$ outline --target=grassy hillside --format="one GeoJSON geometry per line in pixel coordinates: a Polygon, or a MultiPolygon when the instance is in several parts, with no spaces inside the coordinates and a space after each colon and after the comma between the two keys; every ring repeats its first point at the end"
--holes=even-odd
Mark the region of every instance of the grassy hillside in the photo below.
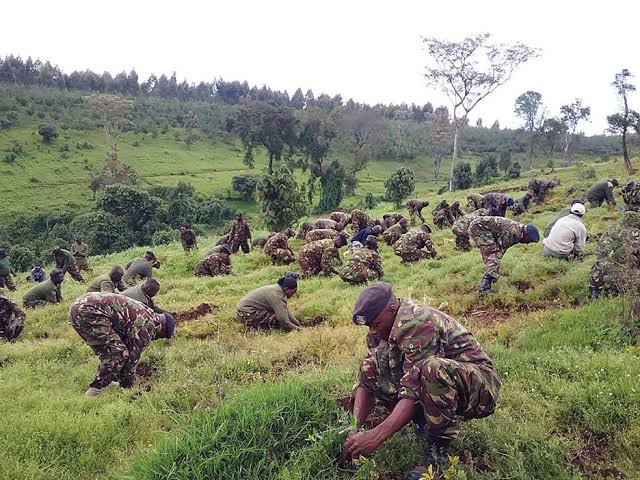
{"type": "MultiPolygon", "coordinates": [[[[144,353],[147,374],[131,392],[111,387],[102,397],[90,399],[81,396],[95,373],[97,360],[66,322],[69,303],[85,289],[69,278],[63,283],[64,303],[29,312],[24,333],[16,343],[0,345],[0,397],[3,407],[0,443],[5,458],[0,464],[0,478],[15,479],[164,478],[397,479],[420,460],[420,450],[410,431],[399,433],[370,461],[358,467],[339,464],[339,444],[349,420],[336,402],[350,392],[365,345],[365,329],[350,324],[351,308],[362,287],[349,287],[336,277],[304,280],[290,305],[309,328],[297,333],[247,334],[235,319],[235,302],[250,289],[273,282],[286,268],[272,266],[261,251],[233,257],[233,276],[201,279],[192,275],[193,266],[215,239],[201,239],[199,253],[185,258],[178,243],[155,249],[163,264],[157,275],[163,287],[156,303],[169,310],[185,313],[207,302],[213,313],[179,324],[176,339],[156,342],[144,353]]],[[[640,375],[640,351],[628,333],[620,300],[606,300],[592,306],[587,304],[587,279],[597,236],[621,217],[616,209],[588,210],[585,220],[592,238],[585,262],[571,263],[540,258],[541,244],[513,247],[505,256],[495,298],[480,298],[476,290],[483,270],[478,251],[456,253],[450,231],[437,231],[434,235],[438,258],[404,266],[386,245],[381,247],[385,276],[399,295],[416,298],[447,311],[471,329],[493,358],[505,385],[497,413],[486,420],[467,422],[454,448],[471,479],[636,478],[640,460],[640,400],[637,386],[640,375]]],[[[167,179],[180,161],[201,188],[226,188],[232,169],[221,171],[241,154],[214,154],[217,172],[207,170],[213,162],[200,144],[189,154],[147,139],[158,151],[170,151],[161,161],[140,155],[138,167],[145,177],[167,179]]],[[[543,227],[570,198],[582,192],[592,181],[578,179],[575,168],[557,171],[564,183],[542,204],[520,219],[543,227]]],[[[91,260],[96,276],[143,253],[143,247],[91,260]]],[[[32,175],[41,176],[59,157],[52,151],[49,158],[37,154],[32,175]]],[[[597,164],[598,176],[622,175],[620,161],[597,164]]],[[[378,164],[372,170],[370,184],[375,186],[389,171],[378,164]]],[[[529,179],[493,186],[520,192],[529,179]]],[[[420,183],[417,195],[435,199],[432,188],[420,183]]],[[[89,195],[58,186],[79,202],[89,195]]],[[[11,298],[20,299],[29,286],[23,280],[11,298]]],[[[27,203],[29,195],[14,185],[11,192],[27,203]]],[[[72,168],[63,168],[58,181],[74,178],[72,168]]],[[[380,215],[393,207],[384,203],[372,213],[380,215]]],[[[87,154],[95,161],[102,157],[99,147],[87,154]]],[[[32,200],[34,207],[48,205],[46,197],[32,200]]],[[[458,192],[445,198],[462,200],[468,192],[458,192]]],[[[136,147],[122,145],[123,152],[136,152],[136,147]]],[[[37,149],[25,129],[32,151],[37,149]]],[[[100,146],[97,136],[88,140],[100,146]]]]}

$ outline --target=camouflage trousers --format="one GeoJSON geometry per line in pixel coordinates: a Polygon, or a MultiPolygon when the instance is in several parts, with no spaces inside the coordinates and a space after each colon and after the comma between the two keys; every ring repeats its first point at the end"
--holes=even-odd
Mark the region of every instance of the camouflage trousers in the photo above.
{"type": "Polygon", "coordinates": [[[627,283],[622,277],[619,270],[615,264],[606,260],[596,260],[590,271],[589,280],[589,287],[599,292],[602,292],[607,295],[617,296],[619,293],[619,284],[623,282],[627,283]]]}
{"type": "Polygon", "coordinates": [[[68,273],[72,278],[78,282],[83,283],[84,283],[84,280],[80,273],[80,269],[77,263],[72,263],[74,264],[70,265],[66,273],[68,273]]]}
{"type": "MultiPolygon", "coordinates": [[[[492,367],[432,356],[413,365],[408,375],[418,377],[420,385],[416,401],[420,404],[424,418],[420,414],[414,419],[428,436],[446,440],[458,438],[460,420],[481,418],[489,416],[494,412],[501,388],[501,383],[496,373],[492,367]]],[[[375,395],[377,401],[390,411],[400,399],[394,392],[399,391],[399,386],[394,381],[389,371],[379,371],[377,359],[370,359],[377,365],[370,365],[364,376],[360,376],[360,384],[375,395]]]]}
{"type": "Polygon", "coordinates": [[[640,212],[640,204],[634,203],[625,203],[625,211],[629,211],[640,212]]]}
{"type": "Polygon", "coordinates": [[[236,313],[239,321],[251,329],[258,330],[267,330],[277,326],[276,317],[274,312],[263,310],[259,310],[253,313],[250,313],[238,311],[236,313]]]}
{"type": "Polygon", "coordinates": [[[420,249],[416,248],[412,248],[400,249],[394,248],[394,253],[402,258],[402,261],[407,262],[412,262],[435,257],[435,253],[425,248],[420,249]]]}
{"type": "Polygon", "coordinates": [[[379,278],[379,273],[375,270],[360,265],[354,266],[347,264],[345,266],[338,269],[338,274],[342,280],[353,285],[362,284],[378,280],[379,278]]]}
{"type": "Polygon", "coordinates": [[[15,285],[12,278],[11,274],[7,274],[7,275],[0,276],[0,289],[1,289],[6,286],[6,288],[10,291],[15,291],[16,289],[15,285]]]}
{"type": "Polygon", "coordinates": [[[13,340],[19,336],[23,329],[25,320],[24,316],[18,316],[14,315],[7,321],[1,318],[0,319],[0,339],[3,339],[9,342],[13,340]]]}
{"type": "Polygon", "coordinates": [[[464,233],[458,234],[454,232],[454,233],[456,237],[456,243],[455,248],[460,251],[470,251],[471,249],[470,238],[468,234],[464,233]]]}
{"type": "Polygon", "coordinates": [[[242,240],[238,239],[233,239],[231,242],[231,247],[232,253],[237,253],[240,249],[241,248],[244,254],[245,253],[246,254],[250,252],[250,247],[247,239],[242,240]]]}
{"type": "Polygon", "coordinates": [[[122,339],[113,329],[111,323],[107,318],[93,314],[87,314],[80,309],[81,305],[74,304],[70,311],[70,324],[79,335],[98,357],[99,363],[97,374],[89,386],[99,389],[105,388],[113,381],[119,381],[119,376],[128,359],[129,351],[122,339]]]}
{"type": "Polygon", "coordinates": [[[271,251],[266,252],[271,258],[273,264],[282,264],[287,265],[295,261],[295,256],[293,252],[289,249],[278,248],[271,251]]]}
{"type": "Polygon", "coordinates": [[[484,228],[480,225],[473,224],[471,227],[470,233],[473,237],[475,242],[479,249],[483,261],[485,265],[484,274],[496,281],[499,277],[499,271],[501,259],[504,253],[495,240],[492,233],[484,228]]]}
{"type": "Polygon", "coordinates": [[[205,259],[200,262],[195,266],[194,271],[194,275],[199,277],[206,276],[211,276],[226,275],[230,273],[230,267],[226,265],[220,265],[220,263],[214,259],[210,259],[209,257],[205,257],[205,259]]]}
{"type": "Polygon", "coordinates": [[[521,204],[517,201],[515,201],[513,206],[512,207],[512,212],[514,216],[518,216],[523,214],[527,212],[527,209],[521,204]]]}
{"type": "Polygon", "coordinates": [[[414,217],[418,215],[418,217],[422,223],[425,223],[425,219],[422,215],[422,209],[419,210],[414,208],[408,208],[409,215],[410,217],[411,223],[413,223],[414,217]]]}

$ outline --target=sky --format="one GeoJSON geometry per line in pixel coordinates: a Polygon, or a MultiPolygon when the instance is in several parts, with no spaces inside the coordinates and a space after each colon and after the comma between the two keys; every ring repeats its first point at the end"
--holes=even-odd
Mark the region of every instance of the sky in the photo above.
{"type": "MultiPolygon", "coordinates": [[[[541,50],[541,56],[523,65],[508,82],[485,99],[470,115],[472,125],[479,116],[486,127],[499,120],[501,127],[520,127],[521,121],[513,114],[515,98],[527,90],[540,92],[549,116],[559,115],[560,106],[580,97],[591,110],[591,121],[580,128],[588,134],[600,134],[606,129],[606,117],[620,106],[611,82],[622,67],[640,75],[640,57],[637,50],[636,22],[640,9],[638,1],[587,2],[570,0],[504,1],[500,0],[416,1],[341,0],[204,1],[90,0],[60,0],[54,4],[40,0],[3,1],[0,11],[5,19],[0,30],[0,55],[13,54],[49,60],[68,73],[77,69],[116,73],[135,68],[142,82],[151,73],[177,73],[178,78],[196,82],[218,78],[243,81],[293,93],[298,87],[354,100],[369,103],[447,104],[447,99],[434,87],[427,85],[424,74],[428,60],[422,37],[435,37],[453,41],[487,31],[496,43],[521,42],[541,50]]],[[[640,110],[640,94],[631,96],[632,107],[640,110]]]]}

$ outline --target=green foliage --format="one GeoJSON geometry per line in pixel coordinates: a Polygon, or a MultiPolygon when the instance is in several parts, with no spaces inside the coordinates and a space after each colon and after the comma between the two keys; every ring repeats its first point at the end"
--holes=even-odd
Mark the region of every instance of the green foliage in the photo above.
{"type": "Polygon", "coordinates": [[[506,173],[506,179],[509,180],[513,180],[519,178],[520,178],[521,172],[521,168],[520,163],[516,161],[510,165],[506,173]]]}
{"type": "Polygon", "coordinates": [[[476,179],[479,184],[483,185],[491,182],[492,178],[497,175],[497,164],[495,154],[490,154],[480,159],[476,166],[476,179]]]}
{"type": "Polygon", "coordinates": [[[174,233],[170,230],[157,230],[152,234],[151,245],[156,246],[168,244],[174,241],[174,233]]]}
{"type": "Polygon", "coordinates": [[[498,165],[503,172],[507,173],[507,172],[510,167],[512,163],[512,156],[510,151],[504,150],[500,152],[499,156],[498,165]]]}
{"type": "Polygon", "coordinates": [[[578,179],[583,180],[591,180],[597,178],[597,175],[594,167],[587,165],[583,162],[576,162],[577,175],[578,179]]]}
{"type": "Polygon", "coordinates": [[[78,216],[71,222],[71,230],[91,246],[92,253],[97,254],[111,253],[125,250],[136,244],[136,238],[135,233],[127,222],[126,218],[104,211],[98,211],[78,216]]]}
{"type": "Polygon", "coordinates": [[[415,188],[415,175],[413,170],[405,167],[401,167],[392,174],[385,182],[386,195],[389,200],[394,202],[395,206],[399,208],[403,200],[409,197],[413,192],[415,188]]]}
{"type": "Polygon", "coordinates": [[[96,201],[96,207],[117,217],[125,221],[131,231],[139,232],[144,224],[152,219],[158,214],[160,206],[160,201],[145,191],[132,186],[119,184],[108,185],[98,197],[96,201]]]}
{"type": "Polygon", "coordinates": [[[17,156],[14,152],[8,151],[10,152],[6,152],[3,159],[3,162],[7,164],[12,164],[16,161],[17,157],[17,156]]]}
{"type": "Polygon", "coordinates": [[[333,161],[328,168],[323,174],[321,178],[321,192],[320,199],[317,210],[321,212],[330,212],[340,205],[344,195],[344,183],[346,172],[339,162],[333,161]]]}
{"type": "Polygon", "coordinates": [[[30,270],[36,261],[38,256],[32,247],[20,245],[17,245],[12,247],[9,253],[9,258],[15,271],[26,271],[30,270]]]}
{"type": "Polygon", "coordinates": [[[453,190],[462,190],[470,188],[473,182],[473,177],[470,164],[466,162],[461,162],[456,165],[453,172],[453,190]]]}
{"type": "Polygon", "coordinates": [[[364,197],[362,206],[366,209],[372,209],[376,208],[379,202],[379,200],[377,196],[370,192],[366,192],[364,197]]]}
{"type": "Polygon", "coordinates": [[[347,173],[344,180],[344,194],[348,196],[355,195],[356,189],[358,185],[358,180],[355,174],[347,173]]]}
{"type": "Polygon", "coordinates": [[[248,201],[251,199],[256,189],[257,184],[258,180],[258,175],[253,175],[246,174],[232,177],[232,186],[233,190],[241,194],[243,200],[248,201]]]}
{"type": "Polygon", "coordinates": [[[228,205],[221,200],[211,196],[202,198],[199,202],[198,209],[195,219],[195,222],[205,224],[211,226],[218,226],[226,220],[231,218],[232,212],[228,205]]]}
{"type": "Polygon", "coordinates": [[[58,136],[55,125],[48,123],[39,125],[38,131],[39,135],[41,135],[43,143],[48,144],[52,143],[58,136]]]}
{"type": "Polygon", "coordinates": [[[307,207],[304,197],[300,191],[294,177],[289,169],[286,166],[282,165],[271,174],[264,174],[260,176],[257,186],[258,201],[266,224],[271,231],[279,231],[289,227],[306,213],[307,207]]]}

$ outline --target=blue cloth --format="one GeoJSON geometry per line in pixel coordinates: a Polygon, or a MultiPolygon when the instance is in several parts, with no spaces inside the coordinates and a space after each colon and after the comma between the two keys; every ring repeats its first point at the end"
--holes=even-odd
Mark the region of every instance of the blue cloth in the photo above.
{"type": "Polygon", "coordinates": [[[31,272],[30,277],[32,281],[37,282],[43,282],[46,278],[46,274],[44,270],[40,267],[34,267],[31,272]]]}
{"type": "Polygon", "coordinates": [[[357,241],[364,245],[367,237],[373,234],[373,229],[370,227],[366,227],[358,232],[357,234],[353,236],[351,240],[352,242],[357,241]]]}

